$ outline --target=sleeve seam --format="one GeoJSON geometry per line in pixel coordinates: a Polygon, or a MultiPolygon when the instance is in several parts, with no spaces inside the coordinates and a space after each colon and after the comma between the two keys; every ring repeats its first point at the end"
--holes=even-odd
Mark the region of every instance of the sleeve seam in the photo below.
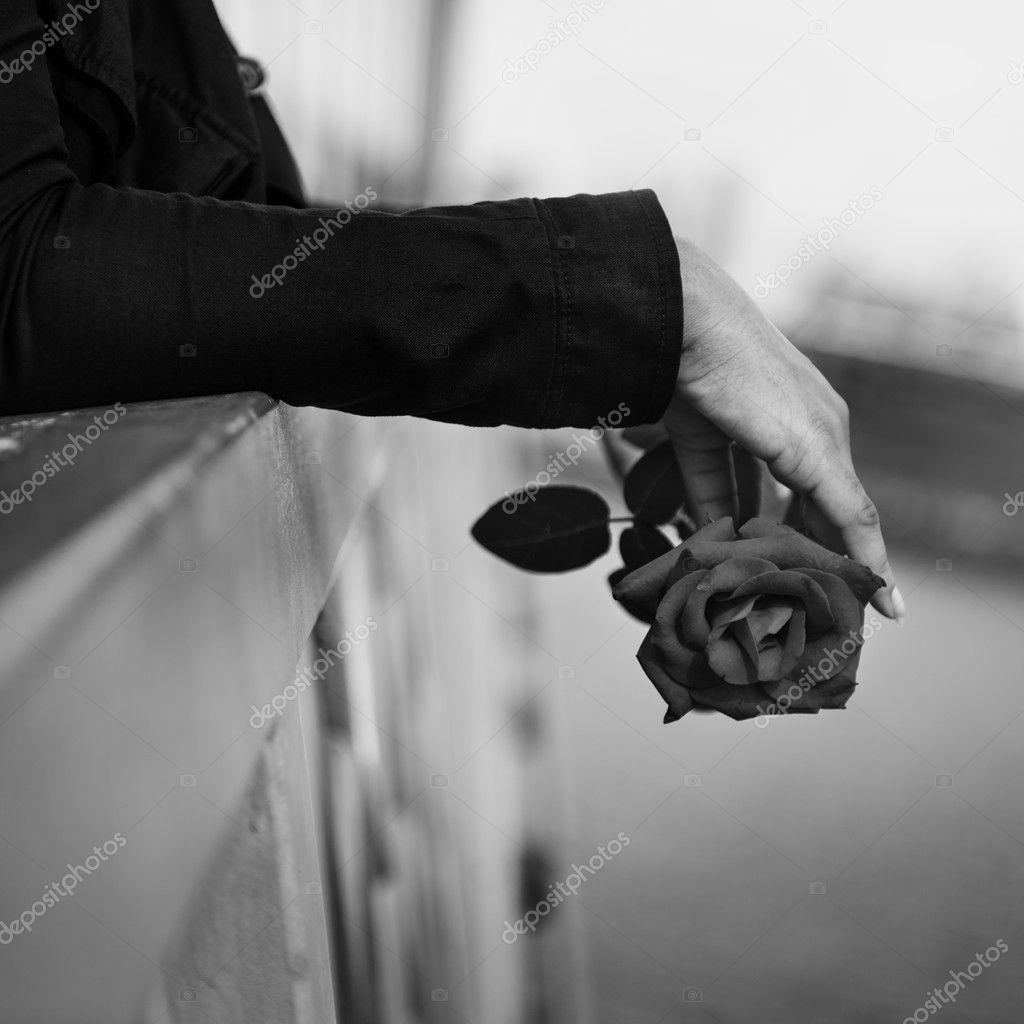
{"type": "Polygon", "coordinates": [[[647,402],[648,407],[652,407],[657,387],[662,375],[665,357],[667,326],[667,308],[665,272],[663,260],[666,256],[659,233],[639,192],[633,192],[633,195],[644,214],[654,242],[657,255],[657,267],[659,298],[659,344],[656,373],[652,377],[647,402]]]}
{"type": "Polygon", "coordinates": [[[552,212],[543,201],[535,201],[548,241],[548,262],[552,277],[553,318],[553,356],[546,397],[541,413],[540,423],[542,427],[557,420],[563,399],[565,374],[571,341],[572,295],[568,272],[558,251],[556,241],[558,231],[552,212]]]}

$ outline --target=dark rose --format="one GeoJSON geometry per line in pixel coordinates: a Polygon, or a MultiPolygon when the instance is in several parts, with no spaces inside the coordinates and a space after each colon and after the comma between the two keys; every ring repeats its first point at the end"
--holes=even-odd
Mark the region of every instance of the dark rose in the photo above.
{"type": "Polygon", "coordinates": [[[810,713],[845,706],[855,687],[866,602],[885,582],[865,566],[830,551],[791,528],[755,518],[736,531],[729,517],[704,527],[679,546],[624,577],[614,588],[615,599],[652,626],[637,654],[642,667],[669,706],[664,721],[675,721],[692,709],[717,710],[737,720],[786,711],[810,713]]]}

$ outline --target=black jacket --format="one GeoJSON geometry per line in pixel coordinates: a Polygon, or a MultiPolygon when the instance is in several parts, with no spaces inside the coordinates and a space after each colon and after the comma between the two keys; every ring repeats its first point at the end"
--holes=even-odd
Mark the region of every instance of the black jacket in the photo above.
{"type": "Polygon", "coordinates": [[[294,405],[311,404],[363,414],[410,414],[476,425],[588,426],[624,402],[632,423],[654,421],[664,411],[675,379],[682,336],[682,296],[676,246],[661,207],[651,191],[542,200],[526,199],[390,214],[373,210],[371,181],[347,218],[333,210],[305,210],[291,160],[263,101],[251,99],[239,75],[236,55],[209,0],[4,0],[0,13],[0,414],[249,390],[265,391],[294,405]]]}

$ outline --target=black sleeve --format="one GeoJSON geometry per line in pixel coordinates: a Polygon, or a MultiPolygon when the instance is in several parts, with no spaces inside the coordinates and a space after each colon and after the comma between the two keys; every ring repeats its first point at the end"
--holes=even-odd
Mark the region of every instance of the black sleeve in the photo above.
{"type": "MultiPolygon", "coordinates": [[[[673,389],[682,336],[682,297],[677,253],[670,228],[654,194],[647,191],[543,200],[523,199],[389,215],[373,210],[374,183],[340,210],[298,210],[96,185],[82,186],[71,169],[45,60],[38,60],[0,87],[0,415],[249,390],[266,392],[291,404],[341,408],[364,415],[409,414],[476,425],[587,426],[624,404],[634,424],[659,419],[673,389]]],[[[10,62],[44,33],[34,0],[6,0],[0,27],[0,58],[10,62]]]]}

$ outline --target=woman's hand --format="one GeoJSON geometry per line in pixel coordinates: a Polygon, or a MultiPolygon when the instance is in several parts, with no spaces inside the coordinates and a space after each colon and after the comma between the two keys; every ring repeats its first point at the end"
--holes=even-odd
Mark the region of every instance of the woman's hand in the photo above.
{"type": "Polygon", "coordinates": [[[888,561],[876,508],[857,477],[851,457],[847,405],[812,364],[771,323],[734,280],[704,252],[686,240],[679,240],[684,306],[684,337],[676,391],[662,422],[678,453],[691,509],[698,523],[735,513],[736,492],[729,447],[733,440],[764,461],[775,478],[806,498],[816,531],[837,533],[848,554],[883,577],[888,585],[871,600],[881,613],[902,621],[906,610],[888,561]]]}

